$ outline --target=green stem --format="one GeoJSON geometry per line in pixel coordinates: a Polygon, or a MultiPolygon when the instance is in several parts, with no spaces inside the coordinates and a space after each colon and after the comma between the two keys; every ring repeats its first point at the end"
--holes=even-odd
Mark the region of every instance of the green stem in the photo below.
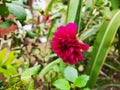
{"type": "Polygon", "coordinates": [[[94,8],[95,4],[94,6],[95,2],[96,1],[92,0],[92,9],[94,9],[94,8]]]}
{"type": "Polygon", "coordinates": [[[41,70],[40,75],[44,76],[53,66],[61,62],[59,61],[61,60],[59,57],[58,59],[50,63],[44,68],[41,70]]]}
{"type": "Polygon", "coordinates": [[[108,84],[103,86],[98,89],[99,90],[103,90],[108,87],[120,87],[120,83],[116,84],[108,84]]]}
{"type": "Polygon", "coordinates": [[[46,7],[45,15],[49,15],[47,14],[51,11],[53,3],[56,1],[54,0],[50,0],[50,1],[47,8],[46,7]]]}

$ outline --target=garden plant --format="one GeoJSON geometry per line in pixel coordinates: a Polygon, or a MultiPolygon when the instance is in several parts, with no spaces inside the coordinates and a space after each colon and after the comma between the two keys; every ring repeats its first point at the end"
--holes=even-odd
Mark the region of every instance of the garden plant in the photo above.
{"type": "Polygon", "coordinates": [[[120,0],[0,0],[0,90],[120,90],[120,0]]]}

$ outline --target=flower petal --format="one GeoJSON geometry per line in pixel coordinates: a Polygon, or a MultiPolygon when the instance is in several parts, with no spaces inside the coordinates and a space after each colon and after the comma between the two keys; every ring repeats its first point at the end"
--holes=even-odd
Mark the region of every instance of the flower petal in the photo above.
{"type": "Polygon", "coordinates": [[[81,47],[82,50],[87,51],[89,49],[89,45],[88,44],[80,43],[81,47]]]}
{"type": "Polygon", "coordinates": [[[88,45],[78,41],[76,37],[77,27],[78,26],[74,23],[70,23],[65,26],[61,26],[57,29],[59,30],[55,32],[54,35],[53,39],[52,40],[52,48],[54,52],[55,53],[56,53],[58,57],[62,58],[63,62],[71,64],[77,64],[78,62],[78,60],[84,60],[84,58],[82,54],[81,50],[85,50],[84,51],[88,50],[89,46],[88,45]]]}
{"type": "Polygon", "coordinates": [[[77,24],[70,22],[72,23],[67,24],[66,27],[67,33],[68,31],[70,35],[75,36],[76,36],[77,28],[77,24]]]}

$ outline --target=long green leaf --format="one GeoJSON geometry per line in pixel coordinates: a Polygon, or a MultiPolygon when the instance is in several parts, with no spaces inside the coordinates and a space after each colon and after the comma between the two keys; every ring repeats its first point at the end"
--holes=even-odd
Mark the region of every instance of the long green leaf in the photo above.
{"type": "Polygon", "coordinates": [[[79,3],[76,16],[76,20],[75,21],[78,25],[78,33],[80,31],[81,25],[81,17],[82,17],[81,13],[83,0],[79,0],[79,3]]]}
{"type": "Polygon", "coordinates": [[[120,0],[110,0],[112,5],[112,9],[118,9],[120,5],[120,0]]]}
{"type": "Polygon", "coordinates": [[[76,18],[77,11],[79,3],[79,0],[73,1],[75,0],[70,0],[69,3],[69,5],[67,11],[67,16],[66,23],[70,22],[74,22],[76,18]]]}
{"type": "Polygon", "coordinates": [[[66,23],[70,22],[74,22],[78,24],[78,31],[79,33],[81,22],[81,14],[82,4],[83,0],[75,0],[77,1],[73,0],[70,0],[69,3],[68,9],[67,12],[67,16],[66,23]]]}
{"type": "Polygon", "coordinates": [[[89,88],[93,88],[97,80],[97,78],[102,67],[108,53],[109,47],[112,42],[112,40],[113,40],[116,33],[120,25],[120,11],[116,11],[112,12],[113,16],[112,16],[110,21],[106,20],[104,21],[99,30],[99,32],[97,36],[97,38],[95,42],[93,50],[91,56],[92,54],[90,61],[89,61],[87,69],[85,70],[87,70],[86,74],[90,76],[90,79],[87,85],[88,85],[89,88]]]}

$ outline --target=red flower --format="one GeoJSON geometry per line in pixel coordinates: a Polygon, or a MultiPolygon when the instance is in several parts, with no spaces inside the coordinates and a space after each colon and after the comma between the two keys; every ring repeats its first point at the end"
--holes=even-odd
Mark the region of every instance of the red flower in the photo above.
{"type": "Polygon", "coordinates": [[[78,41],[76,36],[77,26],[75,23],[70,23],[65,26],[61,26],[57,29],[59,30],[55,32],[52,42],[52,46],[54,53],[56,53],[61,59],[62,57],[63,62],[66,62],[70,64],[77,64],[78,62],[78,60],[84,60],[84,58],[82,54],[82,51],[84,51],[88,50],[89,46],[88,45],[78,41]]]}

